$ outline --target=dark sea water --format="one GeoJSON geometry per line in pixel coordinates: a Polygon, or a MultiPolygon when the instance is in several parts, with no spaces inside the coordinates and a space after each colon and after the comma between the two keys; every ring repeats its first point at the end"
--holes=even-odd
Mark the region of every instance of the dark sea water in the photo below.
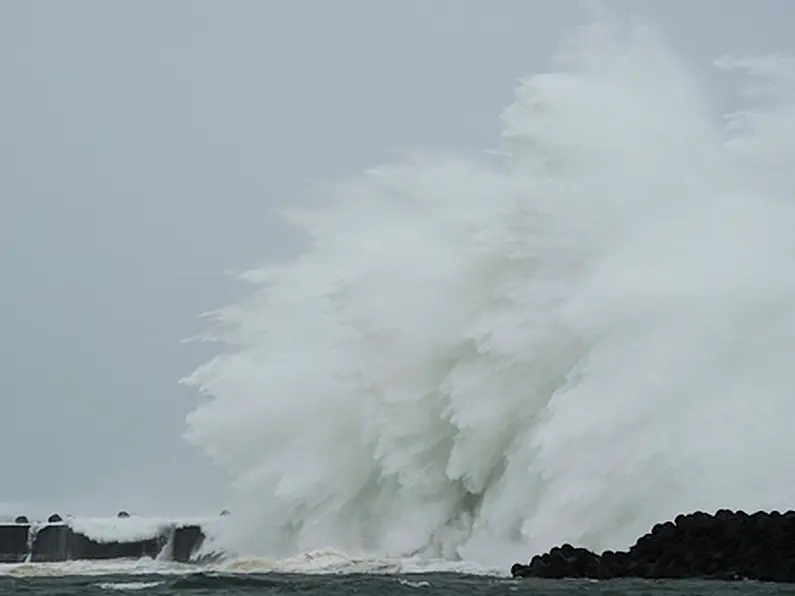
{"type": "Polygon", "coordinates": [[[89,594],[203,594],[234,595],[240,594],[277,595],[284,594],[313,596],[350,595],[373,596],[408,595],[420,596],[466,594],[470,595],[539,594],[574,595],[578,594],[611,595],[681,594],[730,595],[795,594],[795,585],[751,582],[661,581],[615,580],[601,582],[576,580],[517,580],[445,573],[396,575],[353,574],[349,575],[304,575],[271,573],[255,575],[202,574],[176,576],[148,575],[34,577],[28,578],[0,577],[0,596],[30,594],[74,596],[89,594]]]}

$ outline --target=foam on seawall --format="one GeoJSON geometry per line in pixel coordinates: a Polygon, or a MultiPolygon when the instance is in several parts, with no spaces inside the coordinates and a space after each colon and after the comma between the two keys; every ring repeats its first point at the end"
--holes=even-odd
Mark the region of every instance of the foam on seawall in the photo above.
{"type": "Polygon", "coordinates": [[[67,518],[64,523],[70,526],[74,532],[84,535],[94,541],[103,543],[116,542],[131,542],[149,539],[162,535],[176,528],[194,525],[202,527],[206,531],[220,521],[219,517],[184,518],[178,519],[167,518],[130,516],[126,518],[122,517],[79,517],[67,518]]]}

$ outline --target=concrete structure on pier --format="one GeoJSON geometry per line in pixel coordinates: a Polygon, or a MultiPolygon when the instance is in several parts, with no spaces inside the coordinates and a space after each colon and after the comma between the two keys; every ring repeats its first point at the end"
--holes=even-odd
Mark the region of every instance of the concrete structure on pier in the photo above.
{"type": "Polygon", "coordinates": [[[186,563],[195,561],[195,557],[206,537],[206,526],[217,519],[172,521],[147,518],[135,518],[123,511],[115,518],[73,518],[65,521],[55,513],[47,522],[33,523],[23,516],[17,517],[14,523],[0,524],[0,563],[47,562],[150,557],[186,563]]]}

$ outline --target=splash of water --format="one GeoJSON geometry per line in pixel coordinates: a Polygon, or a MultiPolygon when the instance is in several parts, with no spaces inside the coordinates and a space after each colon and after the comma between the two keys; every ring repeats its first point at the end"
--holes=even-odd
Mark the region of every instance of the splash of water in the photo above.
{"type": "Polygon", "coordinates": [[[513,104],[503,111],[501,157],[475,162],[423,152],[326,190],[332,200],[288,215],[311,238],[311,248],[290,263],[246,274],[259,288],[246,302],[215,312],[216,326],[206,337],[228,343],[230,350],[201,367],[187,380],[211,398],[189,415],[189,438],[232,473],[239,500],[223,543],[239,552],[286,554],[327,547],[392,556],[416,555],[506,564],[566,540],[597,549],[626,546],[656,522],[693,508],[787,508],[793,505],[791,417],[795,412],[791,351],[795,341],[795,117],[789,64],[783,59],[725,60],[719,64],[752,75],[762,105],[728,117],[728,128],[714,117],[696,79],[656,37],[639,26],[625,33],[597,22],[563,45],[553,71],[522,79],[513,104]]]}

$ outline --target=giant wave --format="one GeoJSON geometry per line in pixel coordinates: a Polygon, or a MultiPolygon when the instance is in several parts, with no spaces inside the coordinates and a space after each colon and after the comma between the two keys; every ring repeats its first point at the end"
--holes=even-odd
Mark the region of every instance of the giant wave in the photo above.
{"type": "Polygon", "coordinates": [[[552,70],[519,81],[515,101],[501,113],[502,148],[478,161],[425,150],[325,189],[327,198],[288,212],[287,219],[307,235],[311,247],[290,262],[244,274],[257,288],[246,300],[213,313],[214,324],[204,338],[226,343],[225,351],[185,379],[209,397],[189,415],[187,437],[230,472],[235,483],[234,513],[217,539],[230,552],[279,556],[327,548],[386,557],[422,557],[505,565],[568,540],[595,550],[626,546],[658,521],[695,508],[791,508],[795,495],[790,476],[795,454],[791,433],[795,307],[795,115],[791,63],[779,57],[722,60],[716,64],[745,75],[757,103],[720,120],[693,72],[650,30],[598,21],[563,43],[552,70]]]}

